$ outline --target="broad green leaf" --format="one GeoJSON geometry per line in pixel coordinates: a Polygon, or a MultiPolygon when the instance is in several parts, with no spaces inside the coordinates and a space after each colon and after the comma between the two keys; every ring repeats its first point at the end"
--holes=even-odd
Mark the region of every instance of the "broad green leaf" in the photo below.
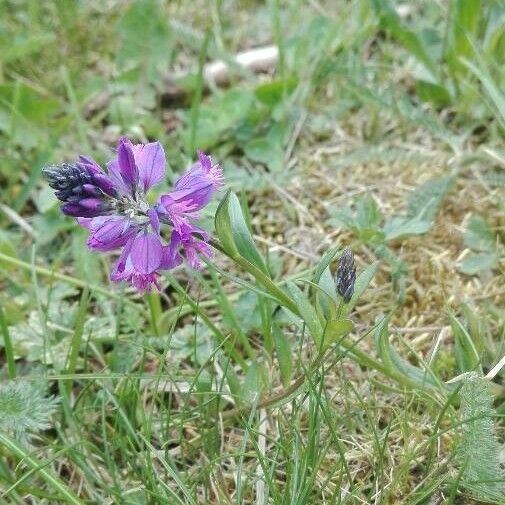
{"type": "Polygon", "coordinates": [[[252,139],[244,145],[244,152],[249,159],[259,162],[265,165],[274,172],[282,170],[284,163],[284,152],[280,143],[274,139],[266,137],[252,139]]]}
{"type": "Polygon", "coordinates": [[[415,235],[420,235],[426,233],[430,230],[432,225],[431,222],[418,217],[411,218],[399,217],[394,217],[386,222],[383,229],[385,233],[385,240],[387,241],[404,238],[415,235]]]}
{"type": "Polygon", "coordinates": [[[284,80],[280,79],[263,83],[256,87],[255,92],[256,97],[263,103],[268,106],[271,107],[282,101],[284,97],[292,93],[292,92],[296,87],[298,83],[297,79],[295,77],[291,77],[284,80]]]}
{"type": "Polygon", "coordinates": [[[268,269],[262,257],[257,249],[250,233],[243,215],[239,200],[235,194],[229,191],[220,203],[216,212],[215,221],[215,225],[216,231],[222,246],[231,257],[241,256],[246,259],[258,268],[268,275],[268,269]]]}
{"type": "Polygon", "coordinates": [[[340,319],[338,320],[331,320],[327,323],[324,335],[324,346],[325,348],[337,342],[342,338],[351,332],[353,328],[353,324],[351,320],[347,319],[340,319]]]}
{"type": "Polygon", "coordinates": [[[433,83],[425,80],[416,80],[416,90],[417,94],[421,100],[425,102],[429,102],[433,104],[437,107],[443,107],[447,106],[451,103],[452,99],[451,95],[445,87],[437,83],[433,83]]]}
{"type": "Polygon", "coordinates": [[[459,319],[455,317],[453,313],[449,312],[448,314],[450,323],[455,340],[455,354],[457,366],[460,373],[471,372],[477,372],[482,373],[481,359],[471,336],[459,319]]]}
{"type": "Polygon", "coordinates": [[[492,270],[496,268],[498,264],[499,258],[497,253],[478,253],[474,254],[470,254],[464,258],[461,262],[459,266],[459,270],[463,273],[469,275],[475,275],[484,271],[488,270],[492,270]]]}
{"type": "Polygon", "coordinates": [[[320,275],[319,283],[317,284],[318,288],[315,294],[318,306],[324,315],[324,319],[328,320],[335,317],[337,301],[337,294],[335,280],[328,266],[324,271],[322,275],[320,275]]]}

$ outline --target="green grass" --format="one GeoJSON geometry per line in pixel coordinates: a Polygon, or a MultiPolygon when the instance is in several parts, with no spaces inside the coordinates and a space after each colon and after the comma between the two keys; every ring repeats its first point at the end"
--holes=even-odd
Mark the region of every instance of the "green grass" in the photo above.
{"type": "Polygon", "coordinates": [[[402,3],[384,0],[323,1],[233,0],[90,2],[21,0],[0,3],[0,381],[0,503],[242,504],[503,503],[505,476],[499,458],[505,441],[503,372],[484,378],[505,353],[504,227],[505,5],[502,0],[402,3]],[[87,153],[104,163],[122,133],[141,141],[161,139],[169,162],[167,188],[202,148],[223,164],[228,188],[205,211],[204,226],[212,232],[215,256],[198,273],[184,266],[162,277],[163,291],[143,296],[107,280],[112,258],[87,252],[85,231],[60,214],[55,197],[41,177],[41,167],[87,153]],[[242,49],[271,44],[278,47],[277,67],[262,76],[233,65],[233,56],[242,49]],[[346,306],[336,294],[333,276],[343,247],[352,247],[359,270],[354,296],[346,306]],[[205,84],[204,64],[219,58],[231,64],[228,87],[205,84]]]}

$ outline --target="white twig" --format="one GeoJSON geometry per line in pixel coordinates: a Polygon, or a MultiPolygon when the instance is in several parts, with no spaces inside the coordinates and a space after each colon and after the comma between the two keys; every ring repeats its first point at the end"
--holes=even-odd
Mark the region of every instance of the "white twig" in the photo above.
{"type": "MultiPolygon", "coordinates": [[[[238,53],[235,57],[234,60],[237,65],[256,73],[268,72],[276,66],[278,59],[278,48],[271,45],[257,48],[238,53]]],[[[209,63],[204,66],[203,73],[204,80],[209,84],[224,85],[229,82],[231,74],[230,66],[225,61],[219,60],[214,62],[209,63]]]]}

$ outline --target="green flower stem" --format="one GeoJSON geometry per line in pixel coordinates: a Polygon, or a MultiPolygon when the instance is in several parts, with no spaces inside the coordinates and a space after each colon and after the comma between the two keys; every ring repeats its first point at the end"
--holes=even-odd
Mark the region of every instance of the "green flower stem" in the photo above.
{"type": "Polygon", "coordinates": [[[220,252],[228,257],[250,274],[261,284],[284,306],[296,315],[300,316],[298,308],[288,295],[280,288],[261,270],[241,256],[231,255],[222,248],[218,242],[211,240],[210,245],[220,252]]]}

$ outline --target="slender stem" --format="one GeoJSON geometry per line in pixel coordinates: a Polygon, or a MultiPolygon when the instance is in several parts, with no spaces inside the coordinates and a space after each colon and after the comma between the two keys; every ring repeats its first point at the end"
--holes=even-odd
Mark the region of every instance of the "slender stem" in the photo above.
{"type": "Polygon", "coordinates": [[[66,371],[67,374],[73,375],[75,372],[81,346],[85,320],[89,302],[89,291],[86,287],[82,293],[75,324],[75,330],[72,337],[70,354],[66,371]]]}
{"type": "Polygon", "coordinates": [[[271,294],[283,305],[296,315],[300,315],[298,308],[288,295],[280,288],[261,270],[241,256],[235,256],[231,255],[224,250],[219,243],[214,240],[212,240],[208,243],[217,250],[231,259],[249,273],[261,284],[270,291],[271,294]]]}
{"type": "Polygon", "coordinates": [[[4,348],[6,356],[7,362],[7,367],[8,375],[10,379],[14,379],[16,376],[16,368],[14,356],[14,352],[12,343],[7,325],[5,318],[3,309],[0,304],[0,331],[3,337],[4,341],[4,348]]]}

